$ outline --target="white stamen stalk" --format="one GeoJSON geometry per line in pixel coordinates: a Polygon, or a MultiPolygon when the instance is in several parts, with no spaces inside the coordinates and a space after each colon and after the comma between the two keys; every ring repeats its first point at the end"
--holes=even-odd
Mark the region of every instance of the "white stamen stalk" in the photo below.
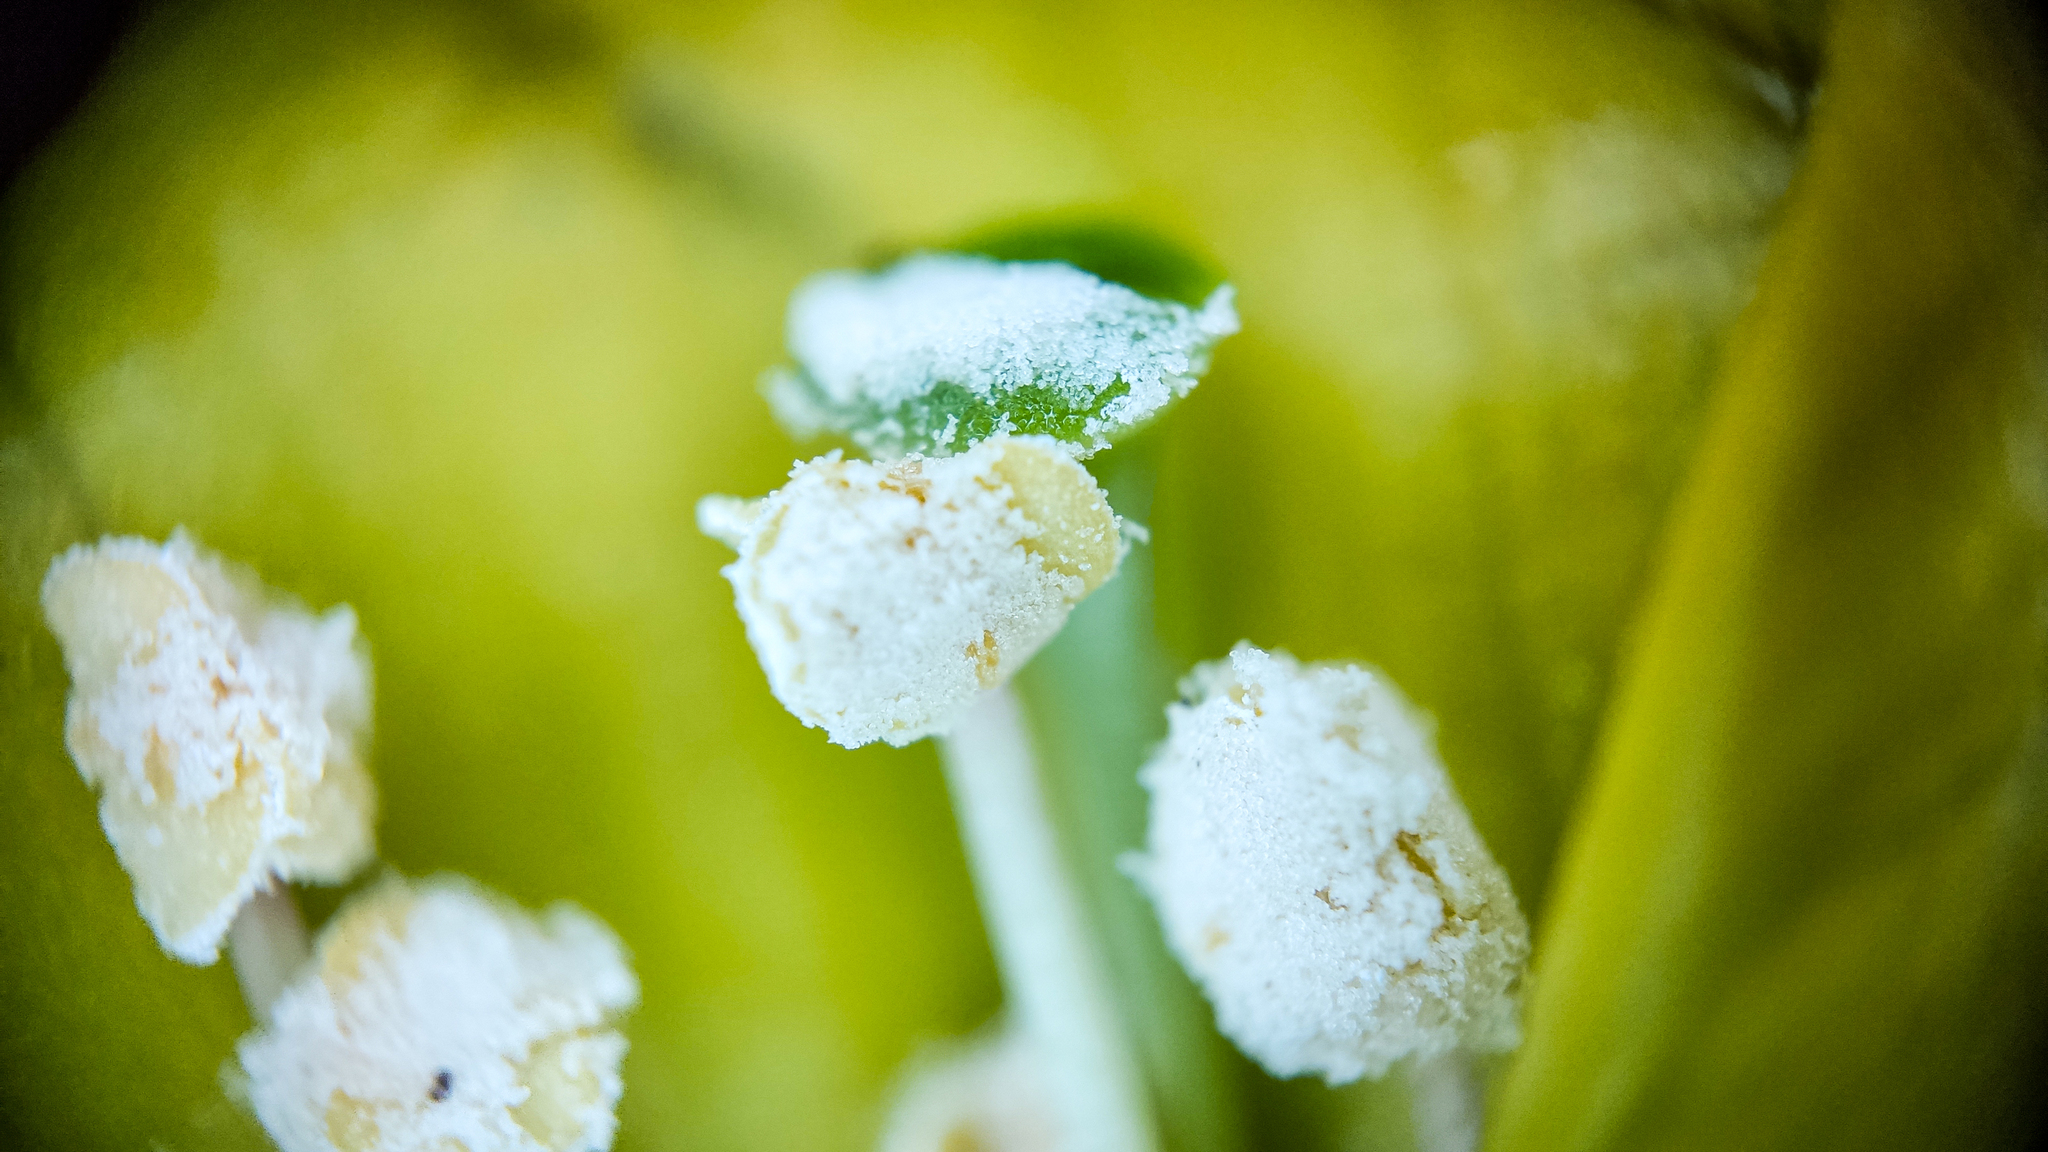
{"type": "Polygon", "coordinates": [[[1055,838],[1021,709],[1009,688],[988,690],[941,746],[955,810],[1013,1017],[1044,1055],[1067,1152],[1153,1152],[1158,1142],[1134,1057],[1117,1019],[1107,976],[1055,838]]]}
{"type": "Polygon", "coordinates": [[[1475,1152],[1483,1125],[1483,1103],[1466,1053],[1454,1050],[1438,1056],[1414,1061],[1407,1072],[1411,1097],[1411,1118],[1418,1152],[1475,1152]]]}
{"type": "Polygon", "coordinates": [[[261,1024],[278,996],[310,956],[308,937],[296,900],[286,884],[274,878],[268,887],[259,890],[240,908],[228,931],[229,956],[251,1016],[261,1024]]]}

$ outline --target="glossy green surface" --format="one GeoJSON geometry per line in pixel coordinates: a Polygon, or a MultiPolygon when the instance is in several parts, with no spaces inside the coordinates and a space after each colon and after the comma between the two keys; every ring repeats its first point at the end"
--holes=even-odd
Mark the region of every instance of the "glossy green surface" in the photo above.
{"type": "Polygon", "coordinates": [[[1525,1045],[1503,1091],[1489,1148],[1750,1149],[1993,1147],[2013,1138],[2038,1086],[2048,920],[2048,776],[2041,696],[2048,683],[2048,472],[2042,305],[2048,301],[2043,155],[2029,125],[1992,84],[2009,75],[2011,48],[1942,6],[1871,0],[1845,6],[1829,41],[1829,86],[1817,106],[1807,161],[1753,306],[1730,351],[1711,422],[1630,656],[1577,836],[1552,900],[1525,1045]]]}

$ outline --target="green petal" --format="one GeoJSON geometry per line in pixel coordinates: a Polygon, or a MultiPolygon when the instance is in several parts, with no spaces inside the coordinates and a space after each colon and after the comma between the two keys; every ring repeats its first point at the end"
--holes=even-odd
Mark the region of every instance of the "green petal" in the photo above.
{"type": "Polygon", "coordinates": [[[1490,1149],[1759,1149],[1984,1147],[2000,1142],[2038,1087],[2027,1068],[2048,994],[2038,963],[2048,936],[2043,691],[2048,685],[2048,475],[2044,475],[2044,161],[2019,99],[2009,28],[1946,5],[1876,0],[1837,7],[1807,163],[1736,347],[1607,731],[1598,771],[1541,935],[1526,1044],[1498,1100],[1490,1149]]]}

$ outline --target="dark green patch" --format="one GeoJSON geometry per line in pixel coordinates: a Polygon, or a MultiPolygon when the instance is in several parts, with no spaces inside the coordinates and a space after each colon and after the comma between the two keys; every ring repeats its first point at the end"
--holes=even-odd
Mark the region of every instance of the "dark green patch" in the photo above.
{"type": "Polygon", "coordinates": [[[1196,309],[1225,281],[1220,269],[1183,246],[1157,232],[1131,222],[1095,212],[1071,210],[1030,215],[986,226],[935,248],[1009,261],[1060,261],[1154,299],[1171,300],[1196,309]]]}
{"type": "Polygon", "coordinates": [[[995,434],[1006,427],[1013,434],[1050,436],[1067,444],[1093,446],[1086,425],[1091,416],[1130,390],[1126,383],[1117,379],[1089,403],[1078,405],[1052,388],[1035,384],[1005,391],[1000,397],[980,395],[955,382],[939,382],[923,397],[904,401],[888,412],[870,402],[834,406],[801,371],[794,377],[812,404],[828,414],[831,428],[848,432],[858,445],[882,457],[906,454],[951,455],[995,434]]]}
{"type": "Polygon", "coordinates": [[[1159,232],[1119,216],[1092,209],[1065,209],[1024,215],[988,224],[952,237],[916,243],[882,245],[872,250],[860,266],[875,273],[916,252],[954,252],[1012,262],[1063,262],[1149,297],[1198,307],[1226,280],[1220,267],[1159,232]]]}

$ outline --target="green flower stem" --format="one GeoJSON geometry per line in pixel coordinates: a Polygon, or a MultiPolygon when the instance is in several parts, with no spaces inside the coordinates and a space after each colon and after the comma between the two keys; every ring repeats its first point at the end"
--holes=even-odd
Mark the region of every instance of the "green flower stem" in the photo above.
{"type": "Polygon", "coordinates": [[[273,879],[271,886],[258,891],[240,910],[229,928],[228,953],[252,1018],[260,1022],[297,970],[311,957],[307,932],[294,895],[286,883],[273,879]]]}
{"type": "Polygon", "coordinates": [[[1022,709],[1007,687],[988,692],[940,747],[954,806],[1014,1020],[1040,1055],[1065,1137],[1062,1146],[1076,1152],[1152,1152],[1158,1145],[1141,1078],[1114,1007],[1110,982],[1056,838],[1022,709]]]}
{"type": "MultiPolygon", "coordinates": [[[[1212,1026],[1210,1008],[1167,951],[1151,906],[1117,864],[1120,856],[1143,845],[1147,799],[1135,776],[1152,747],[1165,733],[1164,706],[1175,697],[1176,663],[1161,650],[1153,624],[1153,552],[1140,544],[1126,556],[1117,575],[1079,606],[1063,631],[1024,669],[1017,682],[1045,758],[1047,778],[1064,844],[1104,947],[1124,1011],[1123,1021],[1142,1061],[1167,1148],[1174,1152],[1232,1152],[1244,1145],[1236,1059],[1212,1026]]],[[[1156,470],[1156,432],[1145,432],[1090,462],[1120,516],[1143,524],[1150,513],[1156,470]]]]}

